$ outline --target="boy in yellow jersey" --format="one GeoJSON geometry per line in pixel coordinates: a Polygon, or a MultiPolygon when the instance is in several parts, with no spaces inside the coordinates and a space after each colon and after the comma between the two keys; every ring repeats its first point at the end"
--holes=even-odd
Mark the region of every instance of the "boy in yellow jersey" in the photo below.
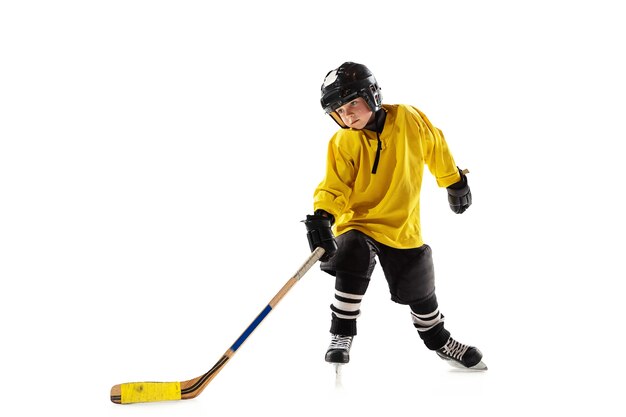
{"type": "Polygon", "coordinates": [[[425,345],[454,366],[483,370],[487,369],[477,348],[460,343],[451,337],[437,304],[431,248],[422,241],[420,225],[420,191],[425,164],[436,179],[438,186],[447,188],[450,207],[456,213],[462,213],[473,203],[466,176],[456,165],[441,131],[433,126],[424,114],[413,106],[383,104],[380,88],[370,69],[361,64],[346,62],[326,75],[321,90],[321,103],[324,110],[341,127],[330,140],[328,147],[326,176],[314,192],[314,214],[306,217],[307,237],[312,250],[320,246],[325,249],[321,269],[335,277],[335,296],[331,308],[331,343],[326,354],[326,362],[338,364],[348,363],[351,344],[356,333],[361,302],[378,258],[386,278],[392,301],[409,306],[413,323],[425,345]]]}

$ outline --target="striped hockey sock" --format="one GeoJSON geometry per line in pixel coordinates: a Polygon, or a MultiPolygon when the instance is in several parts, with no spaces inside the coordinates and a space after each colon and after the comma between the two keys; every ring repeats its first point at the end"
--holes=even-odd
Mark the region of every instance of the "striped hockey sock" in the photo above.
{"type": "Polygon", "coordinates": [[[356,320],[360,315],[360,308],[363,295],[352,294],[335,290],[335,298],[330,307],[332,312],[339,318],[344,319],[351,319],[356,320]]]}
{"type": "Polygon", "coordinates": [[[333,334],[347,336],[352,336],[356,335],[356,321],[361,313],[360,308],[363,295],[353,294],[335,290],[335,297],[333,302],[330,306],[332,314],[332,319],[330,332],[333,334]]]}
{"type": "Polygon", "coordinates": [[[432,350],[436,350],[442,347],[447,341],[451,334],[444,328],[444,316],[439,310],[437,301],[435,295],[419,303],[410,305],[412,322],[417,330],[420,337],[423,341],[428,349],[432,350]]]}

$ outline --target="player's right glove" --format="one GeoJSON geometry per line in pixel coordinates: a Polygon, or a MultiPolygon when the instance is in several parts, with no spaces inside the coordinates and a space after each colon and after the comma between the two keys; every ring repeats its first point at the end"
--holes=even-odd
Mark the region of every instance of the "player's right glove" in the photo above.
{"type": "Polygon", "coordinates": [[[460,181],[447,187],[449,204],[452,211],[458,214],[460,214],[466,211],[472,203],[472,196],[465,173],[457,167],[461,177],[460,181]]]}
{"type": "Polygon", "coordinates": [[[316,210],[314,215],[307,215],[304,221],[307,231],[307,237],[311,251],[315,250],[318,247],[322,247],[325,251],[325,252],[320,259],[322,262],[326,262],[333,256],[337,249],[337,244],[331,229],[332,224],[334,220],[333,216],[322,210],[316,210]]]}

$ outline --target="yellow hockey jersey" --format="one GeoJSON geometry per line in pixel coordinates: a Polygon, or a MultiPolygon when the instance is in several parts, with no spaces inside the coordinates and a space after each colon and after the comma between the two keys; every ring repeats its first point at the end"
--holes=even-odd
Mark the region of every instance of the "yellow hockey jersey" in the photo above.
{"type": "Polygon", "coordinates": [[[460,175],[441,131],[432,125],[425,115],[414,106],[401,105],[382,105],[387,114],[380,138],[382,147],[376,173],[371,173],[378,145],[377,132],[366,130],[342,129],[336,132],[329,142],[325,177],[316,189],[314,195],[314,210],[322,209],[336,217],[333,229],[336,236],[353,229],[359,230],[379,242],[391,247],[403,249],[414,248],[423,245],[420,223],[420,193],[425,163],[440,187],[446,187],[460,181],[460,175]]]}

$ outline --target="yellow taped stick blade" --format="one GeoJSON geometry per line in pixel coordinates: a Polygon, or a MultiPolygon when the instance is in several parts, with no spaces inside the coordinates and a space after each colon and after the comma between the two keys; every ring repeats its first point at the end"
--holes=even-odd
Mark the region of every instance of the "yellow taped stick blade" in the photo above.
{"type": "Polygon", "coordinates": [[[114,403],[125,404],[148,402],[153,402],[179,400],[181,399],[181,393],[180,382],[137,382],[135,383],[126,383],[114,386],[111,391],[111,399],[114,403]]]}

